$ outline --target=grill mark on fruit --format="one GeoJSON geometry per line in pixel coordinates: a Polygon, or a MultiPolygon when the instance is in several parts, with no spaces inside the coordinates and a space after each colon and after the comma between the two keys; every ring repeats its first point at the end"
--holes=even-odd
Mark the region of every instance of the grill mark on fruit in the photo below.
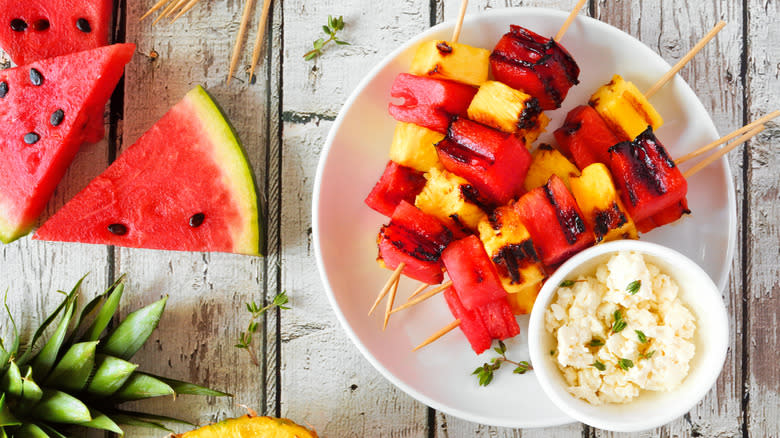
{"type": "Polygon", "coordinates": [[[44,78],[40,71],[34,68],[31,68],[29,73],[29,77],[32,84],[36,86],[39,86],[43,84],[44,78]]]}
{"type": "Polygon", "coordinates": [[[28,25],[24,20],[17,18],[16,19],[12,19],[10,22],[10,28],[15,32],[23,32],[27,29],[28,25]]]}
{"type": "Polygon", "coordinates": [[[406,254],[422,261],[433,262],[440,260],[441,254],[452,239],[452,234],[449,230],[442,226],[441,231],[434,236],[426,236],[420,235],[409,229],[391,221],[390,225],[383,226],[381,230],[381,235],[391,243],[395,247],[406,254]]]}
{"type": "Polygon", "coordinates": [[[76,22],[76,26],[78,30],[85,33],[89,33],[92,31],[91,26],[88,20],[84,18],[79,18],[76,22]]]}
{"type": "Polygon", "coordinates": [[[36,143],[40,140],[40,136],[36,133],[34,132],[30,132],[26,134],[25,134],[23,138],[24,142],[29,145],[32,145],[36,143]]]}
{"type": "MultiPolygon", "coordinates": [[[[489,201],[485,200],[480,194],[478,190],[471,184],[463,184],[459,186],[462,197],[467,201],[475,205],[481,209],[489,212],[492,208],[489,201]]],[[[464,229],[468,229],[466,226],[464,229]]]]}
{"type": "Polygon", "coordinates": [[[55,127],[60,125],[63,122],[64,118],[64,111],[61,109],[57,109],[59,110],[54,111],[50,117],[50,124],[55,127]]]}
{"type": "Polygon", "coordinates": [[[537,98],[532,97],[525,102],[523,109],[520,114],[516,125],[518,129],[534,129],[538,124],[538,117],[542,111],[537,98]]]}
{"type": "Polygon", "coordinates": [[[127,234],[128,230],[126,226],[122,224],[118,223],[114,223],[107,226],[108,231],[115,235],[120,236],[127,234]]]}
{"type": "Polygon", "coordinates": [[[576,121],[578,122],[573,122],[565,123],[563,126],[563,131],[566,135],[571,136],[575,135],[581,128],[582,126],[582,121],[576,121]]]}
{"type": "Polygon", "coordinates": [[[0,82],[0,98],[4,98],[7,94],[9,90],[8,83],[4,81],[0,82]]]}
{"type": "Polygon", "coordinates": [[[579,235],[585,232],[585,226],[583,221],[579,214],[573,209],[568,209],[565,211],[561,209],[550,188],[549,183],[542,186],[548,200],[554,209],[559,223],[563,231],[568,244],[572,245],[577,242],[577,239],[579,235]]]}
{"type": "Polygon", "coordinates": [[[195,214],[190,217],[188,222],[190,227],[196,228],[203,224],[205,218],[205,214],[201,212],[195,214]]]}
{"type": "Polygon", "coordinates": [[[618,229],[627,223],[627,218],[623,212],[619,208],[617,204],[614,201],[609,208],[605,210],[598,210],[595,212],[594,227],[594,233],[596,236],[596,241],[600,242],[609,231],[613,229],[618,229]]]}
{"type": "Polygon", "coordinates": [[[442,56],[446,56],[452,53],[453,49],[446,41],[442,41],[435,45],[438,51],[442,56]]]}
{"type": "Polygon", "coordinates": [[[521,284],[524,280],[520,270],[535,262],[538,262],[538,257],[529,238],[517,244],[509,244],[502,247],[492,259],[497,266],[506,271],[503,275],[509,276],[511,280],[511,284],[521,284]]]}

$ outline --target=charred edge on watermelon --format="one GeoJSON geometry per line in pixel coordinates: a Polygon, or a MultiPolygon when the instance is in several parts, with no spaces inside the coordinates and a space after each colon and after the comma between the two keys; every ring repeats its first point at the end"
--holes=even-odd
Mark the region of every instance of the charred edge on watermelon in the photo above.
{"type": "Polygon", "coordinates": [[[585,225],[581,216],[572,208],[564,211],[560,206],[548,184],[543,185],[543,190],[549,202],[555,211],[558,222],[562,230],[569,245],[572,245],[577,242],[579,236],[586,231],[585,225]]]}
{"type": "Polygon", "coordinates": [[[440,236],[435,239],[427,239],[410,230],[391,221],[391,223],[382,227],[380,233],[380,237],[386,239],[399,250],[416,259],[428,262],[435,262],[440,260],[441,254],[446,246],[444,242],[448,242],[452,240],[452,233],[445,229],[446,237],[440,236]]]}
{"type": "MultiPolygon", "coordinates": [[[[633,141],[627,141],[621,142],[609,148],[608,151],[611,154],[615,153],[624,156],[630,163],[632,173],[649,189],[659,196],[667,193],[667,186],[656,163],[652,160],[648,153],[648,148],[652,148],[657,151],[668,168],[673,168],[677,165],[669,157],[665,149],[657,140],[652,131],[652,127],[648,127],[648,129],[643,132],[633,141]]],[[[637,196],[631,184],[626,184],[626,190],[632,205],[636,205],[638,201],[637,196]]]]}
{"type": "MultiPolygon", "coordinates": [[[[596,242],[600,242],[603,238],[610,230],[620,228],[628,222],[628,219],[615,202],[613,202],[609,209],[603,210],[598,210],[594,212],[594,233],[596,237],[596,242]]],[[[628,232],[622,238],[629,238],[628,232]]]]}

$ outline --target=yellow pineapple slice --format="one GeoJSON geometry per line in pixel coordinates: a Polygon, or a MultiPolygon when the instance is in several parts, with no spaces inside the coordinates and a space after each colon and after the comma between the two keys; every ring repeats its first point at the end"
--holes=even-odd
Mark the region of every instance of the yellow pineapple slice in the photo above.
{"type": "Polygon", "coordinates": [[[422,191],[416,196],[415,205],[422,211],[437,218],[452,229],[459,230],[475,230],[480,219],[485,214],[477,204],[474,190],[467,180],[444,170],[433,168],[425,175],[427,181],[422,191]]]}
{"type": "Polygon", "coordinates": [[[514,133],[520,130],[524,132],[537,128],[541,111],[537,99],[521,91],[512,88],[498,81],[486,81],[481,86],[469,105],[467,112],[470,119],[508,133],[514,133]]]}
{"type": "Polygon", "coordinates": [[[542,133],[546,132],[546,128],[550,122],[550,118],[544,113],[541,113],[537,120],[537,125],[533,128],[525,130],[519,130],[514,134],[518,136],[522,136],[525,142],[527,148],[530,150],[533,144],[538,138],[542,133]]]}
{"type": "Polygon", "coordinates": [[[601,87],[592,95],[589,103],[602,117],[610,128],[621,141],[631,141],[650,126],[655,132],[663,123],[663,119],[647,99],[633,83],[626,81],[619,75],[614,75],[611,82],[601,87]]]}
{"type": "Polygon", "coordinates": [[[576,166],[557,150],[551,146],[546,144],[541,144],[532,155],[532,161],[527,174],[524,184],[524,188],[529,191],[537,187],[540,187],[547,183],[550,177],[554,174],[562,179],[566,187],[570,189],[570,178],[581,175],[576,166]]]}
{"type": "Polygon", "coordinates": [[[443,168],[438,158],[438,155],[434,145],[443,139],[444,135],[430,129],[410,123],[399,122],[396,126],[390,150],[390,159],[398,164],[409,167],[422,172],[427,172],[431,167],[443,168]]]}
{"type": "Polygon", "coordinates": [[[490,51],[482,48],[478,48],[458,43],[451,43],[441,40],[432,40],[421,43],[417,49],[410,68],[410,73],[417,75],[451,80],[469,85],[478,86],[488,79],[489,61],[490,51]]]}
{"type": "Polygon", "coordinates": [[[252,437],[275,438],[318,438],[316,432],[296,424],[290,420],[283,418],[263,417],[247,415],[226,420],[191,431],[172,436],[176,438],[248,438],[252,437]]]}
{"type": "Polygon", "coordinates": [[[546,275],[535,251],[529,232],[522,223],[519,216],[511,206],[500,206],[490,215],[483,216],[478,225],[479,235],[486,251],[496,267],[503,286],[509,295],[509,302],[515,314],[529,314],[546,275]]]}
{"type": "Polygon", "coordinates": [[[603,163],[593,163],[582,170],[582,175],[570,179],[571,191],[584,216],[585,220],[596,235],[597,241],[607,241],[619,239],[637,239],[637,231],[633,221],[627,212],[617,193],[609,171],[603,163]]]}

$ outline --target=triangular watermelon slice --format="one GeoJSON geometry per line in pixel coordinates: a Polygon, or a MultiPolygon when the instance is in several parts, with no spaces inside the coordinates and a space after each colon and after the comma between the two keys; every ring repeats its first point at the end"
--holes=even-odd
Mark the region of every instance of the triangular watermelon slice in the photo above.
{"type": "Polygon", "coordinates": [[[83,128],[92,114],[88,108],[104,107],[135,50],[134,44],[119,44],[40,61],[24,66],[0,71],[0,241],[8,243],[30,231],[84,140],[83,128]]]}
{"type": "Polygon", "coordinates": [[[193,251],[215,251],[259,255],[260,228],[256,190],[251,170],[239,142],[222,113],[204,89],[199,86],[189,93],[105,171],[95,179],[42,226],[35,235],[35,239],[103,244],[141,248],[193,251]]]}

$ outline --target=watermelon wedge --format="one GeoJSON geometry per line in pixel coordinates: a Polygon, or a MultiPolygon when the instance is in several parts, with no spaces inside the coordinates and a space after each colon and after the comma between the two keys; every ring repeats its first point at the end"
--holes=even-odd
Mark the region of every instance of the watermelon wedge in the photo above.
{"type": "Polygon", "coordinates": [[[84,140],[83,126],[90,121],[91,108],[103,108],[120,78],[135,49],[134,44],[119,44],[40,61],[24,66],[0,71],[0,176],[0,241],[7,243],[30,231],[84,140]]]}
{"type": "Polygon", "coordinates": [[[232,252],[253,255],[260,254],[260,228],[256,190],[251,170],[239,142],[221,111],[203,88],[198,86],[189,93],[108,168],[45,223],[35,234],[34,239],[114,245],[128,247],[171,250],[232,252]]]}

